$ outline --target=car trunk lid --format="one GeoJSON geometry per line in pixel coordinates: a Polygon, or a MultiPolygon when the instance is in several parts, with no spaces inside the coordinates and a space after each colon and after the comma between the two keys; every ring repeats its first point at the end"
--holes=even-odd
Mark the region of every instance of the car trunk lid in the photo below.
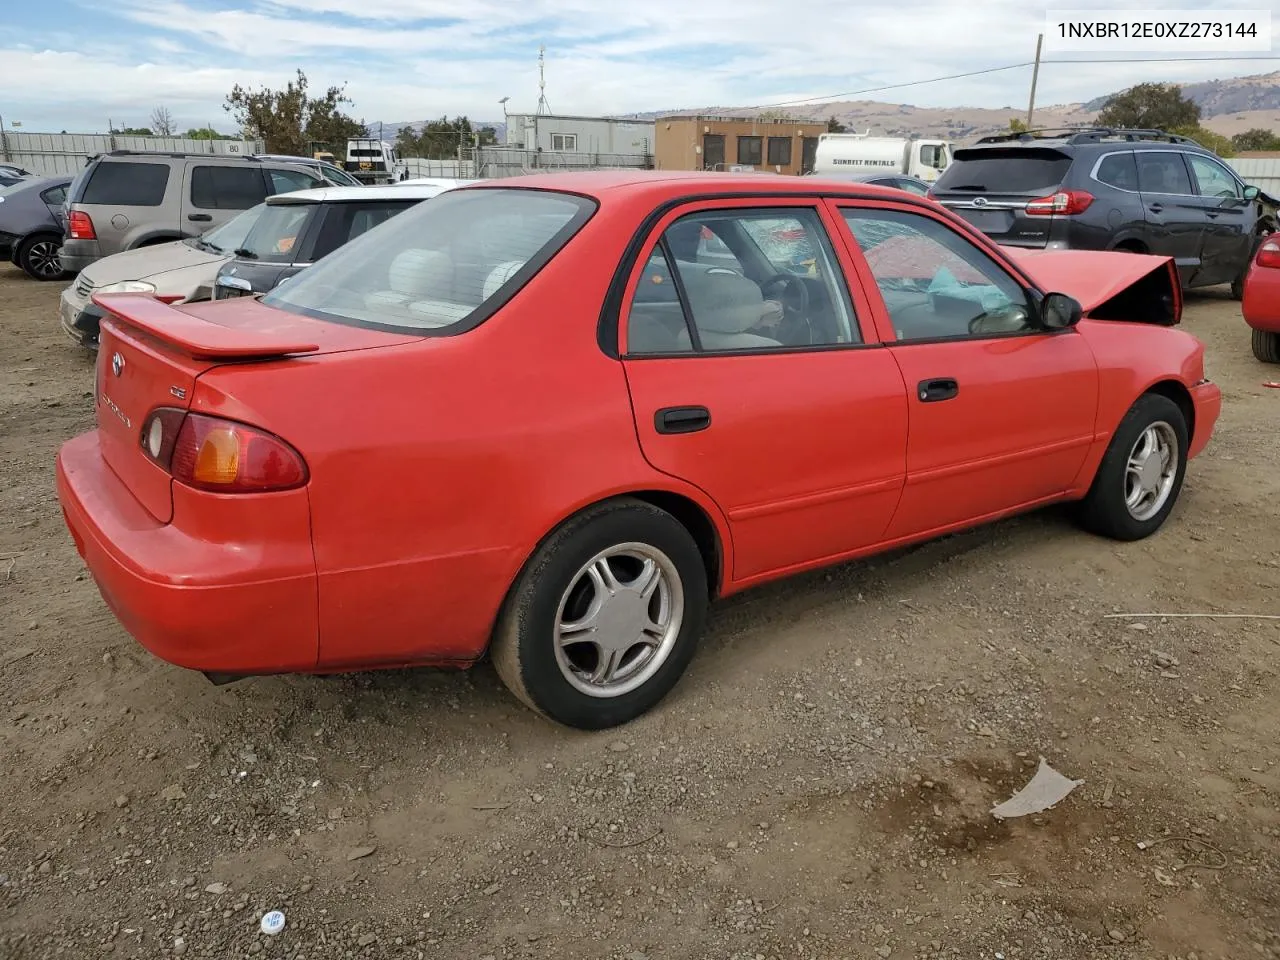
{"type": "Polygon", "coordinates": [[[1072,163],[1071,156],[1055,149],[1040,147],[978,148],[957,150],[951,164],[931,191],[931,196],[998,243],[1042,249],[1049,241],[1054,216],[1027,215],[1027,203],[1055,194],[1059,190],[1072,163]]]}
{"type": "Polygon", "coordinates": [[[175,307],[144,294],[95,295],[92,300],[107,313],[102,320],[96,378],[95,402],[100,442],[105,461],[149,513],[160,522],[170,522],[173,512],[172,477],[145,452],[143,431],[152,411],[161,407],[189,410],[196,380],[213,366],[304,357],[400,344],[419,338],[329,323],[272,309],[254,301],[238,301],[233,304],[198,304],[175,307]]]}

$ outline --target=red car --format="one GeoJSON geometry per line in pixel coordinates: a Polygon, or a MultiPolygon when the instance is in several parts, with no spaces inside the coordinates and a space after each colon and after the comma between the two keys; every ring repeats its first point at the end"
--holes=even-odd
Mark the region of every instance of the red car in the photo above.
{"type": "Polygon", "coordinates": [[[1242,308],[1244,319],[1252,329],[1252,349],[1257,359],[1269,363],[1280,363],[1280,235],[1272,235],[1261,244],[1245,280],[1242,308]]]}
{"type": "Polygon", "coordinates": [[[170,306],[144,295],[105,295],[96,389],[98,429],[65,443],[57,459],[57,487],[71,534],[108,603],[129,632],[159,657],[223,680],[254,674],[334,671],[416,664],[469,666],[490,650],[502,678],[529,706],[579,728],[608,728],[642,714],[669,692],[694,654],[710,599],[803,570],[889,549],[1055,502],[1076,501],[1086,528],[1125,541],[1152,535],[1172,511],[1188,461],[1206,446],[1220,410],[1220,390],[1204,378],[1202,344],[1176,328],[1183,305],[1171,259],[1084,251],[1013,255],[935,203],[891,188],[744,175],[599,172],[491,181],[445,194],[369,232],[261,299],[170,306]],[[814,262],[795,267],[777,232],[801,238],[814,262]]]}

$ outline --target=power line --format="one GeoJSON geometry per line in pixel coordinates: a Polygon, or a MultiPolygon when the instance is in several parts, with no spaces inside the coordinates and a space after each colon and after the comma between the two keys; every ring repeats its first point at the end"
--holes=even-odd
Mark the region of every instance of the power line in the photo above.
{"type": "MultiPolygon", "coordinates": [[[[891,84],[834,94],[761,104],[765,107],[791,106],[850,97],[947,81],[986,75],[1033,66],[1032,60],[979,70],[913,81],[891,84]]],[[[1168,57],[1164,58],[1070,59],[1042,59],[1040,64],[1119,64],[1180,62],[1280,62],[1280,57],[1168,57]]]]}

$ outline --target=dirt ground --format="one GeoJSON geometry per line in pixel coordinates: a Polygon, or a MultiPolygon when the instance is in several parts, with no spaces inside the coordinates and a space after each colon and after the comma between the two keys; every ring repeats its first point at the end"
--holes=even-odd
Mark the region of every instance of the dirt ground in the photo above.
{"type": "Polygon", "coordinates": [[[1209,451],[1191,465],[1180,505],[1162,533],[1126,546],[1081,534],[1056,510],[752,592],[716,607],[706,644],[674,694],[652,714],[619,731],[582,735],[534,718],[506,693],[487,664],[469,673],[404,671],[331,678],[269,677],[221,687],[152,658],[119,628],[87,576],[64,529],[53,486],[53,454],[62,440],[91,427],[92,359],[57,331],[58,284],[36,284],[0,266],[0,715],[0,957],[433,958],[724,958],[961,958],[1280,958],[1280,619],[1107,619],[1125,612],[1280,614],[1280,391],[1261,384],[1280,375],[1253,360],[1237,305],[1217,292],[1192,297],[1184,325],[1209,343],[1208,372],[1226,391],[1225,413],[1209,451]],[[988,811],[1031,778],[1040,757],[1084,784],[1054,810],[1000,823],[988,811]],[[277,908],[288,918],[280,936],[259,933],[259,916],[277,908]]]}

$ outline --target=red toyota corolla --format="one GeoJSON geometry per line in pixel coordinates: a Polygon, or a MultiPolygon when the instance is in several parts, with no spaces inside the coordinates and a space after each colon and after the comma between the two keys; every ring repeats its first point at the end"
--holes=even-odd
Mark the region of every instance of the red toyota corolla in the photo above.
{"type": "Polygon", "coordinates": [[[1256,359],[1269,363],[1280,363],[1280,236],[1272,235],[1261,244],[1245,280],[1242,308],[1244,319],[1252,329],[1252,348],[1256,359]]]}
{"type": "Polygon", "coordinates": [[[498,180],[448,193],[373,230],[263,298],[171,307],[144,295],[105,295],[96,389],[98,429],[65,443],[58,457],[58,491],[72,535],[108,603],[128,630],[159,657],[217,678],[423,664],[469,665],[491,650],[501,677],[530,706],[567,725],[600,729],[636,718],[669,692],[694,654],[710,599],[809,568],[873,553],[1058,501],[1077,501],[1086,528],[1125,541],[1156,532],[1175,505],[1187,461],[1206,445],[1220,410],[1220,390],[1204,378],[1202,344],[1176,328],[1182,305],[1173,261],[1129,254],[1007,251],[935,203],[886,188],[805,178],[615,172],[498,180]]]}

